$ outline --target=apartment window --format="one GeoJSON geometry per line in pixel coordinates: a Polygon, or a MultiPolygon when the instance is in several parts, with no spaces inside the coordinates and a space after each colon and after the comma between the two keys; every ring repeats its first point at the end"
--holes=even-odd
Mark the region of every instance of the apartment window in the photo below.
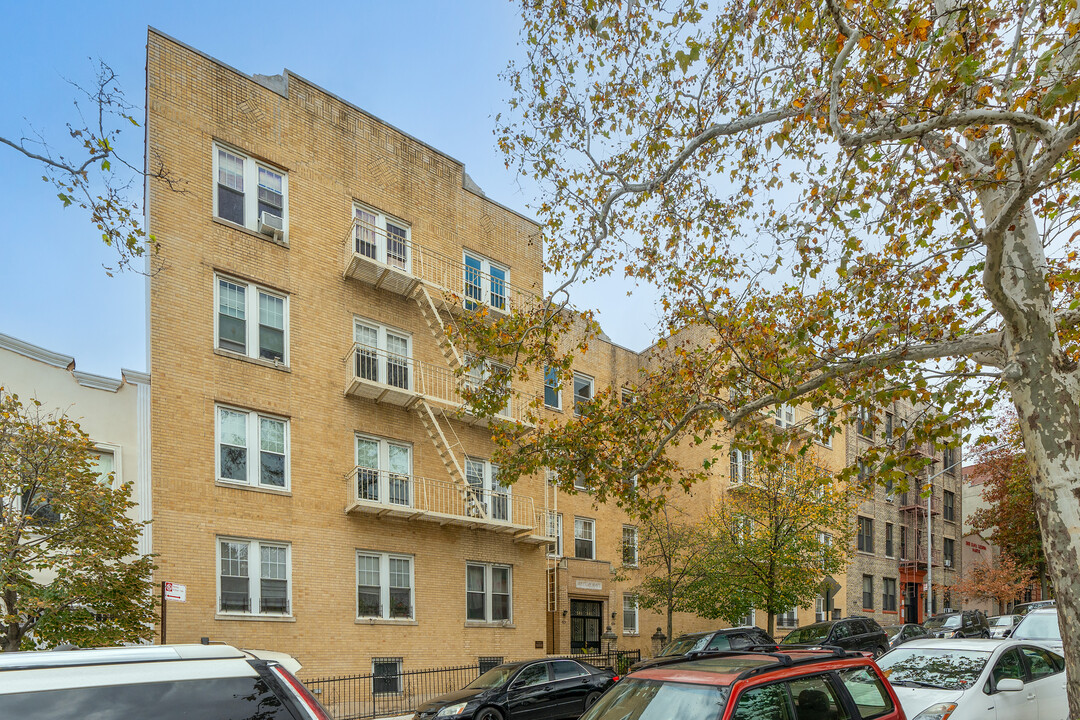
{"type": "Polygon", "coordinates": [[[467,620],[489,622],[510,621],[512,617],[512,576],[511,567],[499,565],[468,563],[467,568],[467,620]]]}
{"type": "Polygon", "coordinates": [[[545,405],[549,408],[557,410],[561,410],[561,385],[558,378],[558,370],[548,366],[545,371],[544,399],[545,405]]]}
{"type": "Polygon", "coordinates": [[[624,525],[622,529],[622,565],[636,567],[638,563],[638,528],[624,525]]]}
{"type": "Polygon", "coordinates": [[[857,549],[862,552],[873,553],[873,520],[865,517],[859,516],[857,520],[858,521],[857,530],[857,549]]]}
{"type": "Polygon", "coordinates": [[[873,440],[873,431],[871,427],[871,411],[867,408],[859,408],[857,416],[856,424],[857,434],[873,440]]]}
{"type": "Polygon", "coordinates": [[[237,151],[218,145],[215,149],[214,158],[216,185],[214,213],[216,217],[235,223],[257,232],[287,234],[287,213],[288,177],[286,173],[259,162],[237,151]]]}
{"type": "Polygon", "coordinates": [[[411,233],[409,225],[399,220],[387,216],[370,208],[357,205],[354,209],[354,252],[374,260],[407,272],[410,272],[410,255],[411,233]]]}
{"type": "Polygon", "coordinates": [[[897,610],[897,590],[895,578],[883,578],[882,610],[894,612],[897,610]]]}
{"type": "Polygon", "coordinates": [[[815,421],[817,432],[819,435],[818,442],[825,447],[832,448],[832,442],[831,425],[829,417],[829,409],[826,407],[819,407],[815,409],[815,421]]]}
{"type": "Polygon", "coordinates": [[[573,380],[574,406],[574,411],[575,415],[582,416],[586,414],[587,410],[587,404],[592,401],[595,396],[594,391],[594,381],[591,377],[578,373],[574,373],[573,380]]]}
{"type": "Polygon", "coordinates": [[[287,365],[288,329],[288,298],[245,281],[218,276],[216,284],[216,334],[218,348],[255,358],[274,361],[287,365]]]}
{"type": "Polygon", "coordinates": [[[629,388],[623,387],[620,392],[620,404],[625,407],[633,405],[637,400],[637,396],[635,392],[629,388]]]}
{"type": "Polygon", "coordinates": [[[407,333],[365,320],[354,319],[354,371],[356,377],[402,389],[412,389],[412,377],[411,338],[407,333]]]}
{"type": "Polygon", "coordinates": [[[956,448],[950,447],[946,447],[943,451],[943,471],[951,475],[955,475],[956,465],[958,462],[958,453],[956,448]]]}
{"type": "Polygon", "coordinates": [[[874,607],[873,592],[873,576],[869,575],[863,575],[862,580],[862,605],[864,610],[872,610],[874,607]]]}
{"type": "Polygon", "coordinates": [[[776,426],[783,428],[787,428],[792,427],[795,423],[795,411],[794,406],[787,404],[778,404],[774,410],[774,421],[776,426]]]}
{"type": "Polygon", "coordinates": [[[372,691],[375,695],[398,694],[402,692],[401,678],[402,670],[402,657],[379,657],[372,659],[372,691]]]}
{"type": "Polygon", "coordinates": [[[586,473],[582,471],[576,471],[574,477],[573,487],[580,492],[590,492],[590,487],[586,473]]]}
{"type": "Polygon", "coordinates": [[[218,538],[218,589],[219,599],[218,608],[221,613],[240,613],[286,615],[290,614],[290,581],[291,573],[290,546],[286,544],[235,538],[218,538]]]}
{"type": "Polygon", "coordinates": [[[549,556],[558,557],[563,557],[563,517],[562,513],[548,513],[548,534],[554,537],[555,541],[549,548],[549,556]]]}
{"type": "Polygon", "coordinates": [[[891,441],[893,437],[894,427],[894,415],[890,412],[885,412],[885,419],[884,436],[886,441],[891,441]]]}
{"type": "Polygon", "coordinates": [[[357,552],[357,618],[410,619],[414,618],[413,573],[413,560],[410,556],[365,552],[357,552]]]}
{"type": "Polygon", "coordinates": [[[623,594],[623,634],[638,635],[638,599],[636,595],[632,594],[623,594]]]}
{"type": "Polygon", "coordinates": [[[746,614],[739,619],[738,627],[751,627],[756,626],[755,609],[751,607],[746,614]]]}
{"type": "Polygon", "coordinates": [[[471,498],[481,506],[487,516],[496,520],[508,521],[512,520],[511,514],[510,487],[502,486],[498,481],[498,466],[485,460],[466,456],[465,461],[465,474],[471,498]]]}
{"type": "Polygon", "coordinates": [[[506,402],[497,413],[505,417],[511,417],[510,401],[511,383],[511,374],[509,366],[470,354],[465,354],[465,384],[468,389],[475,391],[488,384],[492,384],[506,396],[506,402]]]}
{"type": "Polygon", "coordinates": [[[356,435],[356,460],[357,498],[366,501],[408,506],[412,505],[412,484],[411,445],[365,435],[356,435]]]}
{"type": "Polygon", "coordinates": [[[289,428],[287,420],[250,411],[217,406],[217,478],[222,481],[279,489],[289,489],[289,428]]]}
{"type": "Polygon", "coordinates": [[[894,557],[894,543],[893,539],[894,533],[894,525],[891,523],[886,523],[885,528],[885,555],[890,558],[894,557]]]}
{"type": "Polygon", "coordinates": [[[729,451],[730,457],[730,480],[731,484],[749,482],[752,478],[753,454],[752,450],[744,450],[731,446],[729,451]]]}
{"type": "Polygon", "coordinates": [[[818,595],[815,599],[815,622],[823,622],[828,620],[826,606],[826,598],[822,595],[818,595]]]}
{"type": "Polygon", "coordinates": [[[944,519],[947,521],[955,521],[955,495],[953,492],[945,490],[944,493],[943,507],[944,519]]]}
{"type": "Polygon", "coordinates": [[[794,628],[798,626],[797,610],[796,608],[792,608],[784,612],[779,614],[776,619],[777,621],[777,626],[781,628],[794,628]]]}
{"type": "Polygon", "coordinates": [[[943,542],[943,547],[944,563],[945,567],[952,567],[954,564],[954,551],[955,541],[950,538],[945,538],[943,542]]]}
{"type": "Polygon", "coordinates": [[[900,557],[903,559],[908,559],[907,546],[907,528],[901,525],[900,532],[900,557]]]}
{"type": "Polygon", "coordinates": [[[822,558],[822,565],[823,569],[827,565],[831,548],[833,544],[833,536],[829,533],[819,532],[819,542],[821,546],[822,558]]]}
{"type": "Polygon", "coordinates": [[[575,517],[575,557],[585,559],[595,559],[595,521],[590,519],[575,517]]]}
{"type": "Polygon", "coordinates": [[[464,251],[464,293],[466,309],[473,310],[483,305],[504,312],[509,311],[508,288],[509,269],[484,257],[464,251]]]}

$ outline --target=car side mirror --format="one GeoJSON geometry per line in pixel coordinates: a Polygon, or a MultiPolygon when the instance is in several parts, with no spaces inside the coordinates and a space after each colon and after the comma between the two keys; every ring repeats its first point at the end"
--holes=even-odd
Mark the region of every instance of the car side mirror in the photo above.
{"type": "Polygon", "coordinates": [[[996,682],[996,690],[1003,692],[1014,692],[1023,690],[1024,686],[1024,682],[1022,680],[1013,678],[1004,678],[996,682]]]}

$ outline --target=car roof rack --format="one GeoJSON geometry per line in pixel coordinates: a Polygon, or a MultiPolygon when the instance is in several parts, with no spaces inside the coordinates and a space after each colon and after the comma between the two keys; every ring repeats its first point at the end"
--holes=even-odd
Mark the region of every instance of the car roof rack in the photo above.
{"type": "Polygon", "coordinates": [[[651,665],[647,669],[662,667],[677,663],[728,657],[751,656],[770,656],[775,662],[744,670],[738,674],[737,679],[741,679],[763,671],[818,661],[825,659],[820,653],[827,653],[836,658],[859,658],[864,657],[859,653],[854,653],[833,645],[799,645],[794,644],[786,646],[766,645],[752,646],[746,649],[734,650],[699,651],[683,656],[673,656],[651,665]],[[819,653],[803,658],[792,658],[785,650],[809,651],[819,653]],[[757,650],[753,647],[769,649],[757,650]]]}

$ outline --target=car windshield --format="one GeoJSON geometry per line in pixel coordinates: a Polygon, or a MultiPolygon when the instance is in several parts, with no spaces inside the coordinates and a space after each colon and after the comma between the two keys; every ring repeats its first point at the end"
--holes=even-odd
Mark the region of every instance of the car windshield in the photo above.
{"type": "Polygon", "coordinates": [[[1030,640],[1046,640],[1061,641],[1061,637],[1057,613],[1053,612],[1041,613],[1035,612],[1027,614],[1013,632],[1011,637],[1015,639],[1030,640]]]}
{"type": "Polygon", "coordinates": [[[782,644],[817,644],[822,643],[827,639],[832,624],[814,624],[802,628],[796,629],[791,632],[782,640],[782,644]]]}
{"type": "Polygon", "coordinates": [[[702,649],[708,640],[708,636],[685,636],[676,639],[661,651],[660,656],[668,656],[685,655],[691,652],[702,649]]]}
{"type": "Polygon", "coordinates": [[[1002,616],[997,616],[989,618],[988,621],[992,626],[1010,626],[1013,622],[1013,615],[1004,615],[1002,616]]]}
{"type": "Polygon", "coordinates": [[[966,689],[975,683],[991,655],[990,651],[961,650],[932,647],[913,648],[904,645],[881,656],[876,662],[892,685],[907,685],[948,689],[966,689]]]}
{"type": "Polygon", "coordinates": [[[714,720],[720,716],[728,697],[729,688],[709,685],[699,685],[632,679],[620,681],[605,693],[579,720],[669,720],[674,717],[683,720],[714,720]]]}
{"type": "Polygon", "coordinates": [[[956,628],[960,627],[962,623],[962,619],[960,615],[952,615],[948,616],[934,616],[925,621],[924,627],[931,629],[940,627],[951,628],[956,628]]]}
{"type": "Polygon", "coordinates": [[[478,689],[487,689],[497,687],[504,685],[513,673],[522,666],[518,664],[498,666],[484,673],[466,686],[467,688],[478,689]]]}

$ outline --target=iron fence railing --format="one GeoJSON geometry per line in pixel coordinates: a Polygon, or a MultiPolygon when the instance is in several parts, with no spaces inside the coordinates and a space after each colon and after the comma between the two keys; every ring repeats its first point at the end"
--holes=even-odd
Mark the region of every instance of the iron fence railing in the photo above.
{"type": "MultiPolygon", "coordinates": [[[[400,660],[380,657],[374,664],[375,672],[333,677],[306,679],[305,684],[319,699],[335,720],[364,720],[412,713],[421,705],[437,697],[460,689],[478,677],[481,673],[502,662],[503,658],[485,657],[477,664],[404,671],[400,660]]],[[[632,664],[641,659],[641,652],[620,650],[611,652],[552,656],[548,659],[565,657],[584,661],[598,667],[609,668],[621,674],[632,664]]]]}

